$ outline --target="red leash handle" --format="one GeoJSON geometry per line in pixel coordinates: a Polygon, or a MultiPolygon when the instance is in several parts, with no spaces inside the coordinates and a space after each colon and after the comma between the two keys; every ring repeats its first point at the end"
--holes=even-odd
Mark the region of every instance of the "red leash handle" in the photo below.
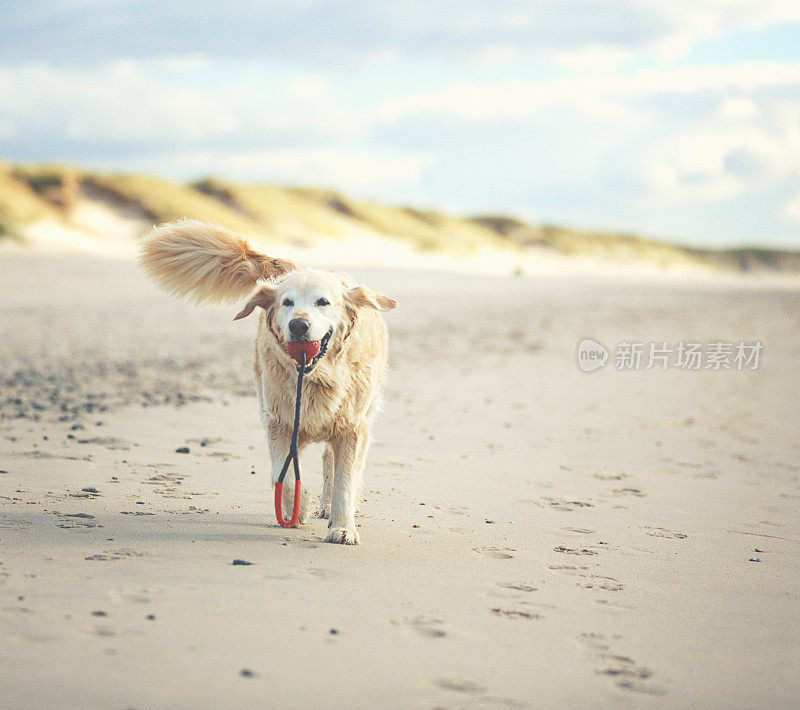
{"type": "Polygon", "coordinates": [[[285,520],[283,513],[283,481],[279,481],[275,483],[275,510],[278,523],[282,527],[295,527],[299,519],[301,491],[301,482],[298,478],[295,482],[294,500],[291,520],[285,520]]]}
{"type": "Polygon", "coordinates": [[[280,527],[295,527],[298,523],[300,510],[301,490],[298,443],[300,424],[300,414],[303,378],[307,364],[306,352],[301,352],[301,361],[298,367],[298,376],[293,430],[288,454],[285,460],[280,474],[275,484],[274,497],[276,517],[280,527]],[[295,477],[295,485],[292,518],[288,521],[284,518],[283,503],[284,478],[288,470],[290,464],[292,464],[295,477]]]}

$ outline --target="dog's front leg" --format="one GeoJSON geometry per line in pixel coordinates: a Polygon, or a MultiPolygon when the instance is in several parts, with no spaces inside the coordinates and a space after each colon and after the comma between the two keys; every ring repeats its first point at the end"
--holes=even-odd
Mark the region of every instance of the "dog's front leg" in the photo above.
{"type": "Polygon", "coordinates": [[[355,512],[356,498],[364,463],[367,441],[366,429],[342,433],[330,442],[334,457],[334,475],[329,526],[326,542],[355,545],[359,543],[359,537],[355,525],[355,512]]]}
{"type": "Polygon", "coordinates": [[[334,454],[333,449],[330,443],[326,443],[322,459],[323,465],[322,469],[323,473],[323,488],[320,502],[319,517],[325,519],[330,518],[332,495],[334,476],[334,454]]]}
{"type": "MultiPolygon", "coordinates": [[[[277,481],[290,448],[291,438],[291,430],[287,429],[271,419],[267,426],[271,460],[272,478],[273,488],[277,481]]],[[[283,502],[284,511],[290,513],[293,508],[294,500],[294,479],[293,468],[290,463],[285,479],[283,502]]],[[[305,486],[301,488],[301,503],[298,524],[303,524],[307,521],[310,505],[308,492],[305,486]]],[[[298,457],[302,450],[302,445],[299,445],[298,457]]]]}

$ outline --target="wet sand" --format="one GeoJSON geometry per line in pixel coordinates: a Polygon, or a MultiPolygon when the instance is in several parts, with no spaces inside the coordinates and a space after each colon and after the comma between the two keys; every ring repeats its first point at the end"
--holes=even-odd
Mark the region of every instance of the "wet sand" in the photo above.
{"type": "MultiPolygon", "coordinates": [[[[3,708],[436,707],[682,707],[795,708],[800,701],[800,388],[798,384],[800,290],[744,281],[712,282],[499,277],[353,268],[352,273],[398,299],[398,309],[387,315],[391,340],[391,374],[367,467],[357,548],[325,544],[323,520],[289,532],[274,525],[264,439],[251,390],[253,321],[231,322],[237,308],[195,307],[160,293],[125,260],[2,255],[0,374],[0,695],[3,708]],[[602,342],[762,341],[764,348],[756,371],[616,371],[612,365],[588,375],[577,368],[576,346],[586,336],[602,342]]],[[[318,450],[303,460],[304,480],[315,497],[322,490],[318,450]]]]}

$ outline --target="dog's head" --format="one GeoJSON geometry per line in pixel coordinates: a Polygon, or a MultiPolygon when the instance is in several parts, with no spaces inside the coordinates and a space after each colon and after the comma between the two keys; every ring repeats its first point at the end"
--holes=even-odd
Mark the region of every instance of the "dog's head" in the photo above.
{"type": "Polygon", "coordinates": [[[360,309],[387,311],[395,308],[396,300],[361,285],[351,285],[344,275],[329,271],[307,269],[300,271],[293,271],[279,279],[261,282],[235,320],[246,317],[257,307],[264,308],[271,329],[279,344],[292,359],[299,363],[301,352],[306,354],[307,366],[306,371],[310,372],[331,346],[338,345],[355,323],[360,309]]]}

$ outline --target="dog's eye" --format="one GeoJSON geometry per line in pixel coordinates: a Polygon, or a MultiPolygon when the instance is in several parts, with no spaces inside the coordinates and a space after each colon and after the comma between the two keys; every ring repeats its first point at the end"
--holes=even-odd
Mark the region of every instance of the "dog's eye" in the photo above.
{"type": "Polygon", "coordinates": [[[316,306],[322,307],[330,305],[330,302],[325,298],[319,298],[316,302],[316,306]]]}
{"type": "Polygon", "coordinates": [[[287,298],[284,298],[282,302],[282,306],[287,307],[291,307],[295,304],[294,303],[291,299],[287,298]]]}

